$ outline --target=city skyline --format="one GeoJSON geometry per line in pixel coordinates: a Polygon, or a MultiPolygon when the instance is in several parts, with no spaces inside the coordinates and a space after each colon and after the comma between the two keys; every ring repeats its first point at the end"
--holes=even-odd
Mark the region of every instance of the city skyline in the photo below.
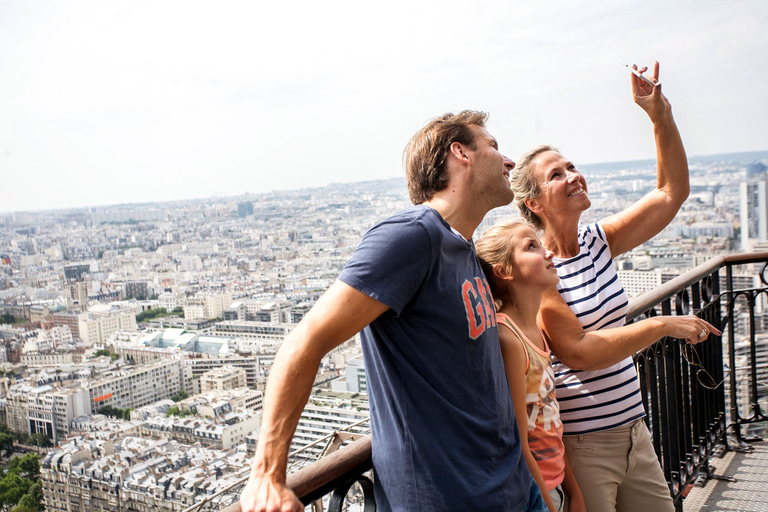
{"type": "Polygon", "coordinates": [[[618,8],[607,2],[571,2],[547,11],[534,2],[490,3],[474,6],[448,2],[362,6],[350,3],[271,5],[227,4],[211,9],[205,4],[20,4],[0,1],[0,165],[5,180],[0,193],[0,213],[251,194],[402,176],[400,158],[406,141],[427,119],[446,111],[474,108],[491,112],[489,128],[511,159],[542,141],[554,144],[578,164],[654,158],[650,121],[631,101],[628,75],[617,60],[647,64],[660,60],[662,85],[671,102],[689,155],[768,150],[768,101],[760,91],[768,76],[767,4],[747,1],[727,3],[686,1],[669,5],[658,2],[632,2],[618,8]]]}

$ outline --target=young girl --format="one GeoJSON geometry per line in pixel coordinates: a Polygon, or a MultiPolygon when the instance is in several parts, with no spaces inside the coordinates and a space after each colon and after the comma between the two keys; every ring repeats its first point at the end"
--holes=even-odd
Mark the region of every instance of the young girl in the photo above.
{"type": "Polygon", "coordinates": [[[544,249],[534,231],[522,222],[511,222],[495,226],[482,235],[475,245],[497,306],[497,322],[502,352],[515,409],[519,429],[522,435],[522,449],[532,475],[538,485],[550,511],[582,512],[586,510],[581,492],[568,464],[562,439],[562,426],[555,394],[554,376],[547,342],[536,320],[543,293],[560,282],[552,260],[553,252],[544,249]]]}

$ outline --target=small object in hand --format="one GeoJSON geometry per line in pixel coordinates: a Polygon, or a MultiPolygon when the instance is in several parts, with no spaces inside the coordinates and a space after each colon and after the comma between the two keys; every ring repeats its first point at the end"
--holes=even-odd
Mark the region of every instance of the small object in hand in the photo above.
{"type": "Polygon", "coordinates": [[[643,75],[635,69],[630,66],[622,60],[619,60],[620,63],[628,69],[635,75],[653,87],[660,85],[660,82],[655,82],[649,78],[643,75]]]}
{"type": "Polygon", "coordinates": [[[708,330],[705,328],[699,333],[698,337],[701,338],[705,338],[708,334],[708,330]]]}

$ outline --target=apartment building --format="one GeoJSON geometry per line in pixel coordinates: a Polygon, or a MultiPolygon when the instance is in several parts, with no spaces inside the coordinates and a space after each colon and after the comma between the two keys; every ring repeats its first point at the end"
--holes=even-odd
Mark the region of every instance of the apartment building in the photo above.
{"type": "Polygon", "coordinates": [[[212,370],[228,365],[245,370],[247,388],[260,389],[260,384],[266,377],[266,371],[269,366],[273,358],[266,362],[263,357],[255,356],[239,356],[217,357],[206,354],[191,354],[184,359],[184,364],[192,368],[192,378],[199,380],[206,373],[212,370]]]}
{"type": "Polygon", "coordinates": [[[210,391],[220,391],[229,390],[237,388],[246,387],[246,373],[244,369],[230,365],[226,365],[209,371],[200,376],[200,390],[202,394],[210,391]]]}
{"type": "Polygon", "coordinates": [[[185,318],[193,319],[198,318],[212,319],[224,317],[224,312],[230,305],[233,302],[231,293],[222,293],[217,294],[188,298],[187,304],[183,306],[185,318]]]}
{"type": "Polygon", "coordinates": [[[97,411],[106,406],[110,406],[122,409],[127,408],[136,408],[174,396],[181,389],[182,369],[182,361],[175,359],[162,359],[143,365],[123,367],[112,372],[112,375],[92,381],[87,385],[91,410],[97,411]]]}
{"type": "Polygon", "coordinates": [[[166,309],[169,313],[178,307],[181,307],[186,304],[186,298],[184,294],[168,293],[163,293],[158,296],[158,307],[166,309]]]}
{"type": "Polygon", "coordinates": [[[41,463],[41,477],[47,512],[119,511],[124,512],[181,512],[204,498],[229,487],[247,474],[249,455],[243,452],[230,453],[201,446],[188,447],[166,439],[148,439],[129,436],[113,440],[87,438],[71,442],[48,453],[41,463]]]}
{"type": "Polygon", "coordinates": [[[48,437],[55,443],[64,438],[71,432],[71,425],[74,418],[91,413],[87,391],[81,387],[61,388],[55,388],[51,385],[33,386],[26,383],[21,383],[10,387],[5,405],[6,423],[11,431],[28,434],[42,433],[48,437]]]}
{"type": "Polygon", "coordinates": [[[84,343],[91,345],[97,344],[102,345],[109,341],[111,335],[116,332],[124,330],[127,331],[137,331],[136,314],[132,311],[121,311],[112,313],[85,313],[81,315],[78,320],[78,328],[80,336],[84,343]]]}
{"type": "Polygon", "coordinates": [[[89,394],[87,390],[80,387],[63,388],[55,389],[48,393],[52,400],[52,411],[55,436],[55,444],[58,444],[59,440],[64,439],[71,434],[72,430],[71,426],[75,418],[92,414],[92,411],[90,407],[89,394]]]}
{"type": "Polygon", "coordinates": [[[150,417],[145,420],[140,428],[141,434],[159,438],[169,438],[187,444],[199,443],[204,446],[222,450],[226,450],[245,442],[246,436],[258,428],[261,420],[261,414],[254,412],[232,412],[228,402],[220,402],[217,411],[219,415],[211,418],[195,417],[180,418],[172,416],[168,417],[156,416],[150,417]]]}
{"type": "MultiPolygon", "coordinates": [[[[340,393],[316,389],[312,394],[302,413],[291,444],[290,451],[294,451],[304,447],[338,430],[347,429],[352,425],[368,418],[370,414],[367,395],[362,395],[347,393],[340,393]]],[[[324,447],[323,443],[319,443],[317,447],[312,448],[307,451],[306,457],[316,457],[324,447]]],[[[358,430],[367,433],[370,425],[366,424],[358,430]]]]}
{"type": "Polygon", "coordinates": [[[24,348],[24,352],[41,352],[54,350],[64,345],[73,345],[73,336],[68,326],[64,325],[62,326],[55,326],[49,329],[42,330],[35,336],[29,338],[25,341],[24,348]]]}
{"type": "Polygon", "coordinates": [[[190,397],[179,403],[180,408],[196,411],[197,414],[204,417],[211,417],[215,416],[215,410],[221,402],[229,402],[233,411],[244,410],[258,412],[262,410],[263,402],[263,392],[259,390],[255,390],[245,387],[221,391],[214,391],[190,397]]]}
{"type": "Polygon", "coordinates": [[[52,316],[53,326],[68,326],[73,338],[78,339],[80,338],[79,325],[79,312],[75,311],[67,310],[54,313],[52,316]]]}
{"type": "Polygon", "coordinates": [[[213,327],[212,334],[222,336],[234,336],[250,338],[276,343],[282,342],[287,334],[288,334],[295,328],[295,324],[261,322],[240,320],[233,320],[217,322],[213,327]]]}
{"type": "Polygon", "coordinates": [[[42,366],[59,366],[73,363],[75,354],[72,352],[55,351],[50,352],[26,352],[21,355],[21,363],[27,366],[33,367],[42,366]]]}

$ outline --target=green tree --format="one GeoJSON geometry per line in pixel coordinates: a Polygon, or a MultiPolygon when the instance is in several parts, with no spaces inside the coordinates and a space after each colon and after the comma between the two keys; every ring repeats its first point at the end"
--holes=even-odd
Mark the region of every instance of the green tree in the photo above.
{"type": "Polygon", "coordinates": [[[8,466],[8,473],[14,472],[23,478],[32,479],[37,479],[40,475],[39,456],[34,453],[28,453],[21,457],[14,457],[10,462],[8,466]]]}
{"type": "Polygon", "coordinates": [[[44,505],[41,501],[39,508],[28,506],[33,500],[29,494],[25,494],[18,503],[20,504],[10,510],[13,512],[39,512],[43,509],[44,505]]]}
{"type": "Polygon", "coordinates": [[[31,485],[29,481],[25,482],[18,474],[9,470],[9,471],[1,481],[0,479],[0,508],[7,510],[16,505],[25,494],[31,485]]]}
{"type": "Polygon", "coordinates": [[[52,446],[52,442],[50,440],[47,435],[41,433],[37,433],[30,436],[33,442],[32,444],[40,448],[41,447],[45,448],[52,446]]]}
{"type": "MultiPolygon", "coordinates": [[[[125,410],[111,406],[105,406],[97,411],[98,414],[102,414],[106,416],[111,417],[118,419],[124,418],[125,410]]],[[[125,409],[129,411],[131,409],[125,409]]]]}
{"type": "Polygon", "coordinates": [[[111,357],[112,355],[112,353],[107,349],[100,349],[94,353],[94,357],[107,356],[111,357]]]}
{"type": "Polygon", "coordinates": [[[183,400],[189,397],[189,393],[184,389],[182,388],[172,397],[171,398],[174,402],[178,402],[183,400]]]}
{"type": "Polygon", "coordinates": [[[19,501],[18,505],[12,512],[44,511],[44,493],[42,488],[42,484],[39,480],[30,486],[28,491],[19,501]]]}
{"type": "Polygon", "coordinates": [[[165,308],[154,308],[140,313],[136,315],[136,322],[142,322],[146,320],[151,319],[158,317],[167,315],[168,313],[165,308]]]}
{"type": "Polygon", "coordinates": [[[176,416],[182,418],[192,415],[191,411],[185,410],[181,410],[176,406],[171,406],[167,412],[167,416],[176,416]]]}
{"type": "MultiPolygon", "coordinates": [[[[0,451],[4,451],[7,456],[10,456],[13,452],[13,443],[16,437],[11,433],[6,431],[4,432],[0,431],[0,451]]],[[[7,428],[4,424],[3,427],[7,428]]]]}
{"type": "Polygon", "coordinates": [[[44,496],[40,479],[40,472],[39,457],[32,452],[22,457],[13,457],[9,463],[7,472],[0,479],[0,510],[16,512],[40,512],[44,510],[44,496]]]}

